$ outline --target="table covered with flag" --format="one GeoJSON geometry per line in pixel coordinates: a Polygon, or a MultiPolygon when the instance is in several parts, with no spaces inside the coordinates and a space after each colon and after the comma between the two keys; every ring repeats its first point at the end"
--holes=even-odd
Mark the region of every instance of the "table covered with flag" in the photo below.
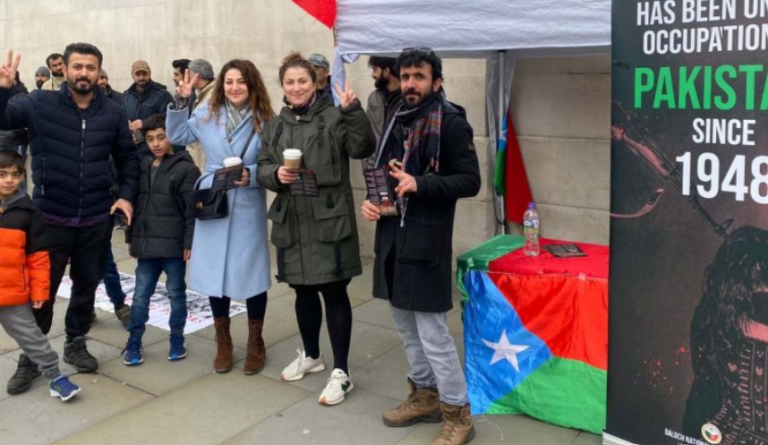
{"type": "MultiPolygon", "coordinates": [[[[599,434],[604,429],[606,412],[608,313],[608,246],[577,243],[588,256],[577,258],[556,258],[543,249],[540,256],[533,258],[526,257],[523,252],[524,237],[500,235],[459,256],[457,270],[464,308],[465,369],[473,415],[521,413],[557,425],[579,429],[599,434]]],[[[542,245],[564,242],[544,239],[542,245]]]]}

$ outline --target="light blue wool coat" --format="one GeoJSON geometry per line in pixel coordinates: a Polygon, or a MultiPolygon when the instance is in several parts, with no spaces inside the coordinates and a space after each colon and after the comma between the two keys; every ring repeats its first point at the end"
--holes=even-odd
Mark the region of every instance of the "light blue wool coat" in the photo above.
{"type": "MultiPolygon", "coordinates": [[[[257,184],[257,159],[261,149],[261,140],[258,132],[253,138],[243,158],[244,165],[251,173],[249,186],[228,191],[229,215],[225,218],[203,221],[196,221],[189,272],[189,288],[204,295],[218,297],[225,296],[236,299],[246,299],[266,291],[271,287],[269,246],[267,236],[267,222],[266,191],[257,184]]],[[[168,110],[166,122],[168,138],[175,145],[188,145],[194,142],[200,142],[205,153],[205,168],[198,187],[204,190],[212,186],[213,172],[223,166],[223,160],[228,157],[239,157],[253,127],[253,117],[250,112],[228,139],[226,133],[226,110],[222,106],[218,119],[210,118],[208,103],[198,107],[188,119],[189,110],[168,110]]]]}

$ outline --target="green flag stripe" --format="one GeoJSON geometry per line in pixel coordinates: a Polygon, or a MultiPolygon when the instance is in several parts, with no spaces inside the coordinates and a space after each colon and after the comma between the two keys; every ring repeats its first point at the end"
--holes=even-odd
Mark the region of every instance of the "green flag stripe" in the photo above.
{"type": "Polygon", "coordinates": [[[598,435],[604,430],[606,414],[607,373],[582,362],[554,357],[530,375],[512,391],[494,402],[486,412],[490,414],[523,414],[556,425],[584,430],[598,435]]]}
{"type": "Polygon", "coordinates": [[[462,304],[466,303],[469,298],[463,282],[464,275],[470,270],[476,270],[487,271],[490,262],[524,246],[525,240],[524,236],[503,235],[499,235],[475,247],[471,250],[461,255],[457,259],[457,283],[462,295],[462,304]]]}
{"type": "Polygon", "coordinates": [[[504,151],[498,151],[496,157],[496,162],[494,175],[494,179],[493,183],[497,194],[504,197],[506,190],[505,178],[506,168],[506,150],[504,151]]]}

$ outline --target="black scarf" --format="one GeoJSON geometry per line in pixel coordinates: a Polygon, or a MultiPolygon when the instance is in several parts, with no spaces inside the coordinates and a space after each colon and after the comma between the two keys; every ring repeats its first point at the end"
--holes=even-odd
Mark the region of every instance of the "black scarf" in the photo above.
{"type": "Polygon", "coordinates": [[[306,114],[317,100],[319,96],[317,91],[315,92],[307,103],[301,106],[294,106],[284,98],[283,100],[286,105],[291,111],[294,115],[299,116],[306,114]]]}

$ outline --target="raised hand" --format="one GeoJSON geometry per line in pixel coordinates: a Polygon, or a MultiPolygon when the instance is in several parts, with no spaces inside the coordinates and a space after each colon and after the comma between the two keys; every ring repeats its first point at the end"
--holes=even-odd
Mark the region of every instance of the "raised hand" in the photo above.
{"type": "Polygon", "coordinates": [[[176,93],[182,97],[186,99],[190,97],[194,88],[194,86],[197,82],[199,78],[199,74],[195,74],[190,80],[190,70],[186,69],[183,78],[176,89],[176,93]]]}
{"type": "Polygon", "coordinates": [[[16,74],[20,63],[21,55],[19,54],[14,58],[13,50],[9,50],[6,63],[0,66],[0,88],[12,88],[14,84],[16,74]]]}
{"type": "Polygon", "coordinates": [[[349,81],[345,79],[345,85],[343,90],[338,83],[334,85],[334,87],[340,99],[340,106],[343,108],[348,106],[357,100],[357,96],[351,89],[349,86],[349,81]]]}

